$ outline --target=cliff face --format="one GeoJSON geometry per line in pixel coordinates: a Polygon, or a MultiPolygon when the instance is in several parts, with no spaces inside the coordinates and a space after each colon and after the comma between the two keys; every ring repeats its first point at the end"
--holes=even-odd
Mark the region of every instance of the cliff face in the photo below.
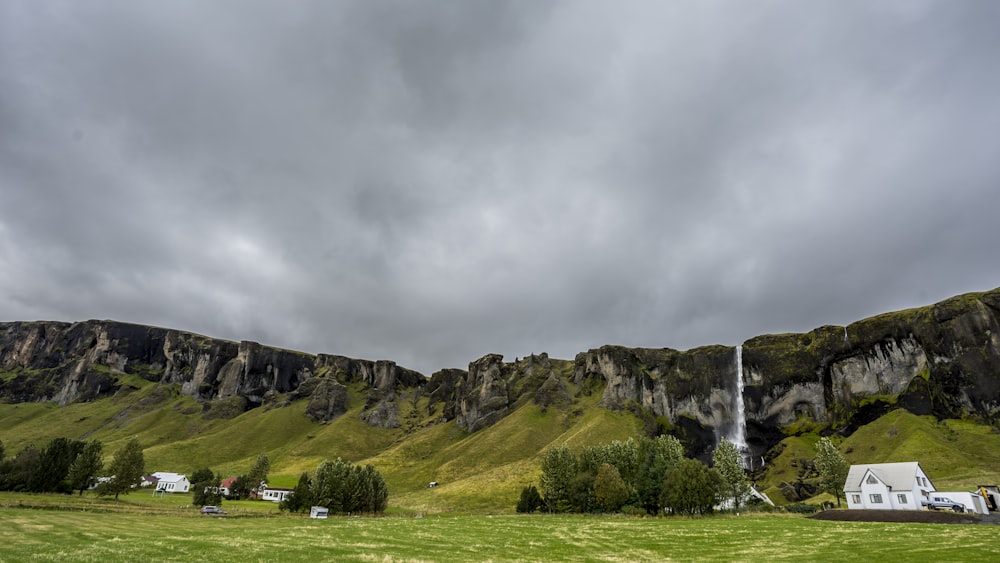
{"type": "Polygon", "coordinates": [[[530,400],[542,406],[568,403],[569,397],[565,383],[570,372],[570,361],[551,359],[545,354],[533,355],[508,363],[503,362],[503,355],[489,354],[470,363],[469,370],[446,369],[435,373],[426,387],[430,400],[429,408],[436,409],[436,405],[441,405],[442,418],[446,420],[454,419],[457,425],[470,432],[492,425],[508,414],[513,408],[530,400]]]}
{"type": "Polygon", "coordinates": [[[325,422],[347,411],[350,385],[366,393],[361,417],[373,426],[400,427],[399,404],[406,389],[415,406],[418,397],[427,396],[427,415],[436,421],[452,421],[470,433],[493,424],[528,400],[543,407],[568,405],[576,394],[598,391],[604,408],[631,410],[643,418],[649,432],[670,431],[685,437],[693,454],[705,453],[722,436],[732,436],[738,423],[737,398],[744,400],[748,443],[753,454],[762,453],[802,422],[847,430],[895,406],[941,417],[975,415],[994,421],[1000,414],[1000,289],[956,297],[931,306],[880,315],[844,327],[824,326],[804,334],[762,335],[744,342],[740,367],[735,347],[709,346],[686,351],[605,346],[578,354],[573,362],[535,355],[505,363],[501,355],[489,354],[470,363],[468,370],[445,369],[428,378],[388,361],[369,361],[331,355],[311,355],[244,342],[238,344],[173,330],[106,321],[0,323],[0,399],[10,402],[53,401],[63,404],[114,394],[128,374],[162,384],[177,384],[184,394],[206,402],[238,397],[251,408],[282,394],[289,401],[308,398],[307,415],[325,422]],[[744,391],[738,392],[739,367],[743,372],[744,391]]]}
{"type": "MultiPolygon", "coordinates": [[[[766,335],[750,339],[742,345],[745,412],[750,449],[760,454],[782,436],[781,429],[799,421],[846,426],[864,421],[857,418],[876,416],[895,404],[916,413],[952,417],[974,414],[991,420],[1000,415],[1000,289],[985,293],[964,295],[927,307],[882,315],[841,327],[825,326],[804,334],[766,335]]],[[[737,422],[736,405],[737,371],[735,347],[712,346],[683,352],[667,349],[631,349],[608,345],[576,356],[575,382],[597,379],[607,383],[601,404],[614,409],[636,404],[673,424],[695,425],[703,435],[709,431],[716,437],[731,435],[737,422]]]]}
{"type": "MultiPolygon", "coordinates": [[[[327,420],[346,411],[346,384],[359,383],[381,398],[390,401],[397,386],[412,387],[424,385],[426,379],[418,373],[385,361],[376,362],[325,355],[317,356],[269,347],[252,342],[236,343],[173,330],[109,321],[89,321],[80,323],[34,322],[0,323],[0,398],[11,402],[54,401],[62,405],[75,401],[86,401],[112,394],[120,387],[119,376],[132,375],[158,383],[179,385],[182,394],[206,401],[242,396],[250,408],[262,404],[268,395],[289,393],[292,399],[309,396],[318,389],[317,405],[308,411],[318,420],[327,420]]],[[[391,417],[365,418],[373,425],[392,425],[391,417]]],[[[378,400],[369,407],[385,410],[378,400]]]]}

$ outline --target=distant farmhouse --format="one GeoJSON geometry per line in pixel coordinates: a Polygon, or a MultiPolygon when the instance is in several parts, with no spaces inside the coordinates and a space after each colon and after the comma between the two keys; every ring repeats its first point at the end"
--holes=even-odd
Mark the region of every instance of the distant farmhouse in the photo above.
{"type": "Polygon", "coordinates": [[[926,507],[953,509],[957,511],[989,514],[988,502],[989,497],[978,492],[944,492],[938,491],[917,462],[851,465],[843,490],[850,509],[907,510],[920,510],[926,507]]]}
{"type": "Polygon", "coordinates": [[[281,502],[292,493],[293,489],[286,488],[270,487],[265,487],[261,495],[262,500],[276,502],[281,502]]]}
{"type": "Polygon", "coordinates": [[[170,493],[185,493],[189,492],[191,484],[186,476],[182,474],[166,472],[155,472],[150,476],[156,479],[155,484],[155,491],[170,493]]]}

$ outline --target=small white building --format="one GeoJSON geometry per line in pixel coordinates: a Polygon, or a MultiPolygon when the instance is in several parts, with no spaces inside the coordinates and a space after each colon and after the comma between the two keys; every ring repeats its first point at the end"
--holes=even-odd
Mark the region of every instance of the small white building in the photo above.
{"type": "Polygon", "coordinates": [[[156,487],[155,491],[160,491],[168,493],[185,493],[189,492],[191,484],[186,476],[181,474],[166,472],[154,472],[151,476],[157,479],[155,483],[156,487]]]}
{"type": "Polygon", "coordinates": [[[285,488],[274,488],[268,487],[263,489],[261,496],[262,500],[272,501],[273,502],[280,502],[282,501],[293,492],[293,489],[285,488]]]}
{"type": "Polygon", "coordinates": [[[851,465],[844,487],[845,496],[849,509],[914,510],[921,510],[923,501],[936,489],[917,462],[851,465]]]}
{"type": "Polygon", "coordinates": [[[319,519],[328,519],[328,508],[320,506],[312,506],[310,512],[310,518],[319,519]]]}
{"type": "Polygon", "coordinates": [[[938,491],[935,496],[939,495],[948,498],[965,506],[965,512],[985,515],[989,514],[989,509],[985,498],[979,492],[947,491],[944,492],[938,491]]]}

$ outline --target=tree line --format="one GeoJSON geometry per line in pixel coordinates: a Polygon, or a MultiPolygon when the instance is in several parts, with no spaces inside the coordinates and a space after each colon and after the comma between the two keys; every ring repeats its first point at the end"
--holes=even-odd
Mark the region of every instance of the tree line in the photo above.
{"type": "Polygon", "coordinates": [[[115,453],[110,464],[105,467],[104,462],[103,445],[99,440],[85,441],[60,437],[52,439],[43,449],[31,444],[11,458],[7,457],[2,442],[0,442],[0,490],[7,491],[72,493],[78,490],[80,494],[97,485],[97,494],[118,496],[123,493],[127,494],[134,486],[138,486],[144,472],[143,450],[137,439],[132,439],[115,453]],[[103,472],[112,476],[98,484],[98,475],[103,472]]]}
{"type": "MultiPolygon", "coordinates": [[[[683,445],[674,436],[664,435],[656,438],[631,439],[573,450],[567,445],[551,448],[543,454],[540,490],[532,484],[523,489],[516,508],[517,512],[606,512],[696,514],[709,514],[721,505],[734,510],[762,501],[752,496],[741,453],[732,442],[723,439],[712,454],[712,468],[697,460],[685,457],[683,445]]],[[[823,437],[817,443],[814,464],[819,475],[822,489],[834,495],[839,505],[849,465],[829,438],[823,437]]]]}
{"type": "Polygon", "coordinates": [[[302,473],[292,493],[279,504],[279,509],[294,512],[305,512],[315,505],[326,507],[332,514],[383,513],[387,505],[388,489],[382,476],[374,466],[370,464],[363,466],[352,464],[338,458],[334,460],[324,460],[318,467],[314,474],[302,473]]]}
{"type": "Polygon", "coordinates": [[[540,492],[533,484],[523,489],[517,508],[518,513],[542,510],[553,512],[644,512],[654,515],[663,511],[686,514],[702,514],[710,512],[722,499],[731,498],[736,509],[746,502],[749,490],[740,454],[730,441],[723,440],[713,455],[713,469],[685,456],[683,445],[674,436],[664,435],[656,438],[629,439],[602,445],[583,447],[575,451],[566,445],[549,449],[543,454],[540,492]]]}

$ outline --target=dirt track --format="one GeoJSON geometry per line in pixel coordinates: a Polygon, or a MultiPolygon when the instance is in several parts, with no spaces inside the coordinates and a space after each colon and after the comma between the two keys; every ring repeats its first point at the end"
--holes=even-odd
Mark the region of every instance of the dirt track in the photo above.
{"type": "Polygon", "coordinates": [[[945,511],[917,510],[827,510],[816,514],[810,517],[819,520],[865,522],[898,522],[956,524],[1000,523],[994,518],[945,511]]]}

